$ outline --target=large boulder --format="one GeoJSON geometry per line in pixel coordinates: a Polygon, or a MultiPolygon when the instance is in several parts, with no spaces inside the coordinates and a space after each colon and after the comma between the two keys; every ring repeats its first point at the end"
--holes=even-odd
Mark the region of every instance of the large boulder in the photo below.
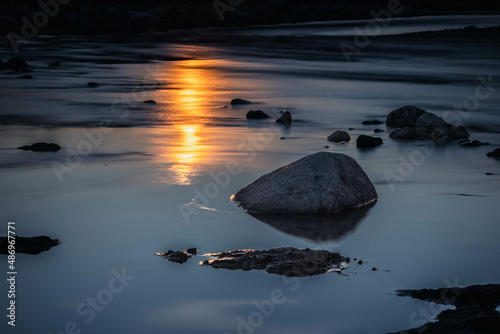
{"type": "Polygon", "coordinates": [[[233,195],[232,200],[252,214],[282,214],[286,213],[319,214],[338,212],[368,204],[377,198],[377,194],[373,185],[363,170],[354,159],[346,155],[338,153],[320,152],[305,157],[259,178],[233,195]]]}
{"type": "Polygon", "coordinates": [[[417,120],[421,115],[426,113],[426,111],[414,106],[408,105],[394,110],[389,113],[386,120],[386,125],[394,127],[414,127],[417,120]]]}
{"type": "Polygon", "coordinates": [[[334,133],[327,137],[327,140],[333,142],[339,143],[340,142],[349,142],[351,138],[349,134],[346,131],[338,130],[334,132],[334,133]]]}

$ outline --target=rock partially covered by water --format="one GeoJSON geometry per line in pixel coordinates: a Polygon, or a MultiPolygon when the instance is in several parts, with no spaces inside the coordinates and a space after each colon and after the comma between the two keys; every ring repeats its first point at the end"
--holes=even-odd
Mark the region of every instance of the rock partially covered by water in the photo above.
{"type": "Polygon", "coordinates": [[[202,262],[202,265],[207,265],[216,268],[247,271],[252,270],[264,270],[271,274],[276,274],[291,277],[304,277],[322,274],[331,271],[340,271],[346,267],[346,258],[342,257],[339,253],[335,253],[324,250],[312,250],[307,248],[302,250],[290,247],[284,247],[267,250],[239,250],[219,253],[210,255],[218,257],[214,260],[209,260],[202,262]]]}
{"type": "Polygon", "coordinates": [[[14,58],[10,58],[8,62],[0,64],[1,68],[5,69],[6,70],[19,71],[23,69],[27,69],[29,67],[25,60],[19,57],[12,57],[14,58]]]}
{"type": "MultiPolygon", "coordinates": [[[[47,236],[25,237],[15,236],[15,252],[28,254],[35,255],[48,250],[53,247],[60,244],[60,240],[56,239],[52,239],[47,236]]],[[[8,250],[9,242],[8,237],[0,237],[0,254],[9,255],[8,250]]]]}
{"type": "Polygon", "coordinates": [[[197,254],[197,249],[195,248],[191,248],[183,252],[181,251],[168,250],[167,252],[163,253],[158,253],[155,255],[161,256],[171,262],[182,264],[188,261],[192,256],[197,254]]]}
{"type": "Polygon", "coordinates": [[[407,105],[400,108],[394,110],[389,113],[386,120],[386,125],[394,127],[415,127],[416,122],[419,117],[426,112],[426,111],[417,107],[409,105],[407,105]]]}
{"type": "Polygon", "coordinates": [[[23,150],[28,150],[38,152],[53,152],[58,151],[62,148],[58,145],[53,143],[48,143],[38,142],[40,143],[35,143],[31,145],[27,145],[20,147],[18,147],[18,149],[23,150]]]}
{"type": "Polygon", "coordinates": [[[261,110],[251,110],[246,114],[246,118],[249,119],[266,119],[271,117],[266,113],[261,110]]]}
{"type": "Polygon", "coordinates": [[[414,140],[418,138],[418,135],[415,129],[404,129],[400,128],[395,130],[388,136],[392,139],[405,140],[414,140]]]}
{"type": "Polygon", "coordinates": [[[371,148],[382,145],[384,143],[383,142],[382,138],[369,136],[365,135],[361,135],[357,138],[356,145],[357,143],[357,148],[371,148]]]}
{"type": "Polygon", "coordinates": [[[409,296],[423,300],[440,304],[452,304],[457,308],[443,311],[437,316],[438,320],[437,322],[428,323],[418,328],[397,332],[401,334],[420,333],[452,334],[459,333],[498,333],[500,328],[500,313],[495,309],[500,303],[500,284],[490,284],[486,285],[474,285],[463,288],[455,287],[450,287],[438,289],[406,290],[398,290],[398,296],[409,296]]]}
{"type": "Polygon", "coordinates": [[[305,157],[261,177],[235,194],[232,198],[238,205],[252,214],[281,214],[285,213],[320,214],[338,212],[368,204],[377,198],[377,194],[373,185],[367,175],[354,159],[344,154],[324,152],[319,152],[305,157]]]}
{"type": "Polygon", "coordinates": [[[292,121],[292,117],[290,112],[286,111],[287,112],[282,113],[281,117],[277,120],[276,119],[276,123],[284,124],[285,125],[291,125],[292,121]]]}
{"type": "Polygon", "coordinates": [[[235,98],[237,99],[233,99],[230,103],[232,104],[230,105],[235,105],[250,104],[253,102],[246,100],[238,98],[235,98]]]}
{"type": "Polygon", "coordinates": [[[346,131],[338,130],[334,132],[334,133],[327,137],[327,140],[333,142],[339,143],[340,142],[349,142],[351,138],[349,134],[346,131]]]}
{"type": "Polygon", "coordinates": [[[500,158],[500,148],[498,148],[491,152],[487,153],[487,156],[490,157],[496,158],[500,158]]]}

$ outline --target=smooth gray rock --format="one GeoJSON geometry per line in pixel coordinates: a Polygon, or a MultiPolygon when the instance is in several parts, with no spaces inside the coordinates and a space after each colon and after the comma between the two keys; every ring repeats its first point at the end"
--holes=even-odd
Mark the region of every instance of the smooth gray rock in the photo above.
{"type": "Polygon", "coordinates": [[[394,127],[414,127],[417,120],[421,115],[426,113],[426,111],[417,107],[409,105],[407,105],[400,108],[394,110],[389,113],[386,120],[386,125],[394,127]]]}
{"type": "Polygon", "coordinates": [[[286,111],[286,113],[285,111],[277,121],[276,119],[276,123],[278,123],[286,125],[291,125],[292,121],[292,117],[290,112],[286,111]]]}
{"type": "Polygon", "coordinates": [[[232,198],[241,208],[245,209],[251,214],[281,214],[286,213],[317,214],[334,213],[368,204],[377,198],[377,194],[373,185],[363,170],[354,159],[344,154],[324,152],[319,152],[305,157],[261,177],[235,194],[232,198]]]}
{"type": "Polygon", "coordinates": [[[415,129],[417,133],[417,138],[421,140],[425,140],[430,139],[436,142],[444,142],[451,140],[465,139],[469,137],[469,134],[465,128],[461,126],[456,126],[446,123],[446,121],[440,117],[432,113],[425,113],[418,118],[415,125],[415,129]]]}
{"type": "Polygon", "coordinates": [[[349,134],[346,131],[338,130],[334,132],[334,133],[327,137],[327,140],[333,142],[339,143],[340,142],[349,142],[351,138],[349,134]]]}

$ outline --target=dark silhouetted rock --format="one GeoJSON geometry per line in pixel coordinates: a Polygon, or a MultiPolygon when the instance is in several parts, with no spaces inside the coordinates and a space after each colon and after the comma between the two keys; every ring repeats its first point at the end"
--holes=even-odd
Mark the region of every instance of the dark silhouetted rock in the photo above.
{"type": "Polygon", "coordinates": [[[372,131],[375,133],[380,133],[385,132],[385,130],[377,128],[372,131]]]}
{"type": "Polygon", "coordinates": [[[453,309],[442,311],[437,317],[438,321],[426,324],[421,327],[398,332],[412,334],[422,333],[433,334],[449,334],[462,333],[466,334],[481,333],[498,333],[500,328],[500,313],[495,309],[500,303],[500,284],[489,284],[487,285],[474,285],[463,288],[453,287],[437,289],[407,290],[401,290],[397,291],[399,296],[409,296],[430,302],[455,305],[457,309],[453,309]]]}
{"type": "Polygon", "coordinates": [[[447,124],[448,129],[448,133],[447,135],[453,140],[467,139],[470,135],[466,129],[462,126],[456,126],[449,124],[447,124]]]}
{"type": "Polygon", "coordinates": [[[469,134],[466,129],[462,126],[456,126],[449,124],[447,124],[445,120],[438,116],[432,113],[425,113],[418,118],[415,125],[415,129],[417,133],[418,139],[422,140],[426,140],[430,139],[436,142],[444,142],[450,140],[454,140],[465,139],[469,137],[469,134]]]}
{"type": "Polygon", "coordinates": [[[342,211],[337,213],[333,213],[321,215],[299,214],[251,214],[252,216],[266,224],[280,231],[293,236],[302,238],[317,243],[325,243],[335,241],[339,241],[354,231],[367,215],[370,210],[377,203],[374,201],[360,207],[342,211]]]}
{"type": "Polygon", "coordinates": [[[27,145],[20,147],[18,147],[18,149],[23,150],[28,150],[38,152],[53,152],[58,151],[62,148],[58,145],[53,143],[46,143],[38,142],[40,143],[35,143],[31,145],[27,145]]]}
{"type": "Polygon", "coordinates": [[[340,272],[347,266],[344,257],[337,253],[330,252],[326,250],[316,250],[304,249],[302,250],[290,247],[285,247],[266,250],[239,250],[214,254],[217,258],[214,260],[203,261],[202,265],[207,265],[219,269],[242,270],[246,271],[253,270],[264,270],[268,273],[282,275],[288,277],[304,277],[322,274],[332,271],[340,272]]]}
{"type": "Polygon", "coordinates": [[[257,111],[251,110],[246,114],[246,118],[249,119],[266,119],[271,117],[266,113],[261,110],[255,110],[257,111]]]}
{"type": "Polygon", "coordinates": [[[385,124],[382,121],[376,120],[367,120],[362,122],[363,125],[376,125],[385,124]]]}
{"type": "Polygon", "coordinates": [[[339,143],[340,142],[349,142],[351,138],[349,134],[346,131],[338,130],[334,132],[334,133],[327,137],[327,140],[333,142],[339,143]]]}
{"type": "Polygon", "coordinates": [[[12,57],[14,58],[10,58],[9,61],[3,64],[3,68],[7,70],[18,71],[23,70],[21,69],[26,69],[29,67],[25,60],[19,57],[12,57]]]}
{"type": "Polygon", "coordinates": [[[414,127],[417,120],[422,114],[426,113],[426,111],[417,107],[408,105],[394,110],[389,113],[386,120],[386,125],[394,127],[414,127]]]}
{"type": "Polygon", "coordinates": [[[319,152],[305,157],[261,177],[235,194],[231,199],[250,214],[282,214],[286,213],[305,214],[322,214],[338,212],[367,204],[377,199],[377,194],[373,185],[363,170],[354,159],[344,154],[324,152],[319,152]]]}
{"type": "Polygon", "coordinates": [[[153,100],[147,100],[142,103],[149,104],[156,104],[157,102],[153,100]]]}
{"type": "Polygon", "coordinates": [[[247,100],[236,98],[231,101],[231,105],[239,105],[250,104],[253,103],[247,100]]]}
{"type": "Polygon", "coordinates": [[[285,111],[277,121],[276,119],[276,123],[278,123],[286,125],[291,125],[292,121],[292,117],[290,113],[291,112],[286,111],[286,113],[285,111]]]}
{"type": "Polygon", "coordinates": [[[487,153],[487,156],[490,157],[496,158],[500,158],[500,148],[498,148],[491,152],[487,153]]]}
{"type": "Polygon", "coordinates": [[[61,65],[62,64],[58,61],[52,63],[51,64],[50,62],[49,67],[60,67],[61,65]]]}
{"type": "Polygon", "coordinates": [[[404,129],[400,128],[395,130],[388,136],[392,139],[407,140],[413,140],[418,138],[418,135],[415,129],[404,129]]]}
{"type": "Polygon", "coordinates": [[[357,138],[356,145],[357,143],[357,148],[371,148],[382,145],[384,143],[383,142],[382,138],[369,136],[365,135],[361,135],[357,138]]]}
{"type": "MultiPolygon", "coordinates": [[[[48,250],[53,247],[60,244],[60,240],[56,239],[52,239],[47,236],[25,237],[15,236],[15,252],[35,255],[48,250]]],[[[0,254],[7,255],[9,242],[8,237],[0,237],[0,254]]]]}
{"type": "Polygon", "coordinates": [[[87,85],[87,87],[91,88],[95,88],[99,86],[100,85],[96,82],[89,82],[87,85]]]}
{"type": "Polygon", "coordinates": [[[481,142],[477,140],[470,141],[468,140],[464,140],[466,141],[462,141],[458,142],[458,145],[462,147],[473,147],[486,146],[490,145],[489,143],[485,142],[481,142]]]}
{"type": "Polygon", "coordinates": [[[34,79],[33,76],[29,75],[23,75],[25,76],[16,77],[16,79],[34,79]]]}
{"type": "Polygon", "coordinates": [[[156,255],[162,256],[169,261],[176,263],[182,264],[188,261],[191,257],[191,255],[186,252],[185,252],[169,250],[165,253],[158,254],[156,255]]]}
{"type": "Polygon", "coordinates": [[[197,248],[190,248],[186,250],[186,253],[193,255],[196,255],[198,251],[197,248]]]}

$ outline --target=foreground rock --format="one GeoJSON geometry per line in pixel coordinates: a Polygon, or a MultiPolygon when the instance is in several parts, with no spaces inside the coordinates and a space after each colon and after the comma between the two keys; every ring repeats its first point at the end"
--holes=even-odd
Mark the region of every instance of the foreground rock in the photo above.
{"type": "Polygon", "coordinates": [[[368,204],[377,198],[377,194],[373,185],[367,175],[354,159],[344,154],[324,152],[319,152],[305,157],[261,177],[235,194],[231,199],[250,214],[281,214],[285,213],[318,214],[334,213],[368,204]]]}
{"type": "Polygon", "coordinates": [[[334,132],[334,133],[327,137],[328,142],[329,141],[338,143],[343,142],[349,142],[351,138],[349,134],[346,131],[338,130],[334,132]]]}
{"type": "Polygon", "coordinates": [[[255,110],[257,111],[251,110],[246,114],[246,118],[249,119],[266,119],[271,117],[266,113],[261,110],[255,110]]]}
{"type": "Polygon", "coordinates": [[[285,125],[291,125],[292,121],[292,117],[290,112],[286,111],[287,112],[282,113],[281,117],[277,120],[276,119],[276,123],[279,123],[285,125]]]}
{"type": "Polygon", "coordinates": [[[264,270],[271,274],[276,274],[291,277],[303,277],[323,274],[329,271],[335,271],[339,272],[347,267],[347,259],[338,254],[324,250],[311,250],[307,248],[302,250],[288,247],[265,250],[239,250],[214,254],[210,254],[217,258],[213,260],[202,261],[202,265],[207,265],[216,268],[247,271],[252,270],[264,270]]]}
{"type": "Polygon", "coordinates": [[[371,148],[382,145],[384,143],[383,142],[382,138],[369,136],[365,135],[361,135],[357,138],[356,145],[357,143],[357,148],[371,148]]]}
{"type": "Polygon", "coordinates": [[[500,158],[500,148],[498,148],[491,152],[487,153],[487,156],[490,157],[496,158],[500,158]]]}
{"type": "Polygon", "coordinates": [[[229,103],[232,105],[238,105],[251,104],[252,102],[250,101],[238,98],[234,99],[229,103]]]}
{"type": "Polygon", "coordinates": [[[58,145],[53,143],[48,143],[38,142],[40,143],[35,143],[31,145],[27,145],[20,147],[18,147],[18,149],[23,150],[28,150],[38,152],[55,152],[60,150],[62,148],[58,145]]]}
{"type": "Polygon", "coordinates": [[[423,114],[427,111],[414,106],[408,105],[394,110],[389,113],[386,119],[386,125],[394,127],[415,127],[416,120],[423,114]]]}
{"type": "Polygon", "coordinates": [[[463,288],[449,288],[433,289],[411,290],[402,290],[398,291],[398,296],[407,296],[441,304],[448,304],[457,306],[455,310],[446,310],[440,313],[437,317],[439,321],[432,323],[428,323],[418,328],[397,332],[401,334],[406,333],[446,334],[459,333],[463,334],[482,333],[500,333],[500,313],[494,309],[500,304],[500,284],[490,284],[488,285],[476,285],[463,288]]]}
{"type": "MultiPolygon", "coordinates": [[[[14,245],[16,254],[21,253],[35,255],[48,250],[53,247],[60,244],[60,240],[56,239],[52,239],[48,236],[24,237],[16,236],[14,245]]],[[[0,237],[0,254],[7,255],[8,251],[9,242],[8,237],[0,237]]]]}

